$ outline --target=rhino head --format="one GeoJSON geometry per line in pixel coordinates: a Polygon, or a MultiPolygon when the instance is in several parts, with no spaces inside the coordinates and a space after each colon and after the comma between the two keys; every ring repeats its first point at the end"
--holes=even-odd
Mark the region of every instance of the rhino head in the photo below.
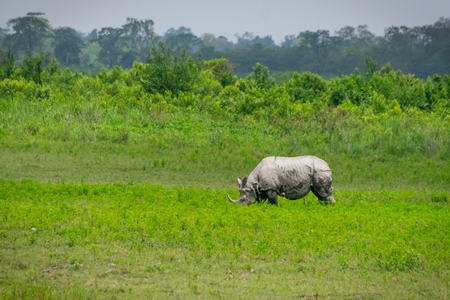
{"type": "Polygon", "coordinates": [[[251,204],[256,201],[259,200],[258,183],[254,182],[252,183],[248,182],[248,178],[246,177],[245,176],[242,180],[239,176],[237,179],[238,186],[239,184],[239,189],[240,195],[238,200],[234,200],[228,195],[227,195],[230,202],[234,203],[234,204],[238,203],[242,205],[247,205],[251,204]]]}

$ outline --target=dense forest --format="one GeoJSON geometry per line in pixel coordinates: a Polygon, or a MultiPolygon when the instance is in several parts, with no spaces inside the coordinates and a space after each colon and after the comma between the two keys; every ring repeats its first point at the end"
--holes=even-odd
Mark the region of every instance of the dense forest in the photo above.
{"type": "Polygon", "coordinates": [[[350,74],[359,69],[365,69],[368,57],[382,66],[388,63],[394,68],[423,79],[436,74],[450,74],[450,18],[441,17],[434,24],[410,28],[403,26],[386,28],[383,36],[377,36],[368,30],[367,24],[355,27],[347,26],[331,34],[329,30],[307,31],[287,36],[281,44],[277,45],[270,36],[257,36],[248,32],[236,36],[237,41],[233,42],[222,36],[206,33],[199,37],[193,34],[190,28],[183,27],[169,29],[162,37],[155,33],[153,21],[127,18],[125,24],[118,28],[105,27],[86,34],[69,27],[53,28],[44,13],[36,12],[7,21],[7,28],[0,28],[1,63],[5,67],[11,60],[20,61],[31,55],[43,54],[47,58],[56,58],[59,63],[74,70],[97,72],[104,67],[109,69],[118,66],[127,69],[132,68],[134,62],[146,62],[152,49],[162,42],[177,56],[183,52],[189,57],[194,58],[201,57],[205,60],[225,58],[238,76],[244,77],[251,73],[256,62],[266,66],[275,74],[291,71],[316,73],[325,78],[329,78],[342,74],[350,74]]]}

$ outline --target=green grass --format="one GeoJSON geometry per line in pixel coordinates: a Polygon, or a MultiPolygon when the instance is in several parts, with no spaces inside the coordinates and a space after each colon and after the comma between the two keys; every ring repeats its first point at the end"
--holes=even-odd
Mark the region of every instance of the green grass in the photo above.
{"type": "Polygon", "coordinates": [[[186,187],[164,187],[159,185],[115,184],[46,184],[28,180],[20,182],[0,181],[1,241],[0,251],[2,298],[109,298],[199,298],[203,299],[256,298],[332,298],[413,298],[444,299],[448,296],[450,276],[449,269],[450,222],[449,193],[443,192],[439,194],[404,191],[390,192],[336,191],[338,202],[335,206],[321,205],[309,195],[305,206],[301,201],[282,200],[279,207],[264,204],[245,207],[229,205],[225,194],[233,190],[186,187]]]}
{"type": "Polygon", "coordinates": [[[335,187],[339,189],[366,189],[375,190],[398,189],[431,190],[448,190],[450,179],[450,128],[448,122],[436,116],[411,113],[385,119],[365,121],[358,117],[336,109],[330,110],[323,108],[305,115],[305,119],[290,119],[256,120],[251,118],[232,120],[207,115],[177,112],[169,113],[139,108],[119,109],[112,107],[102,107],[92,103],[50,102],[38,103],[17,99],[0,101],[0,155],[3,159],[0,165],[0,178],[20,180],[29,178],[41,181],[106,183],[129,182],[226,188],[235,186],[235,177],[247,175],[263,157],[271,155],[289,156],[304,155],[316,155],[326,160],[333,170],[335,187]]]}
{"type": "MultiPolygon", "coordinates": [[[[162,184],[168,186],[192,186],[222,188],[237,187],[235,179],[249,174],[263,156],[271,152],[259,154],[260,148],[253,149],[254,153],[232,153],[238,150],[202,148],[191,146],[180,148],[156,148],[131,138],[127,144],[48,141],[37,138],[32,140],[18,141],[0,141],[0,154],[2,161],[0,168],[0,178],[17,180],[32,179],[41,181],[64,182],[113,183],[128,182],[162,184]]],[[[320,156],[328,161],[332,169],[335,189],[397,190],[410,189],[425,191],[448,191],[450,179],[450,165],[448,161],[424,156],[388,157],[350,157],[343,154],[320,156]]]]}
{"type": "Polygon", "coordinates": [[[3,99],[0,105],[0,299],[193,299],[309,299],[324,298],[349,299],[447,299],[450,291],[450,208],[450,131],[448,118],[412,111],[399,115],[367,119],[340,109],[319,108],[304,113],[303,118],[277,118],[261,120],[248,117],[232,118],[140,107],[118,108],[93,102],[78,103],[3,99]],[[325,159],[332,169],[336,206],[322,205],[310,194],[305,202],[281,199],[278,208],[265,203],[246,207],[230,205],[225,194],[237,197],[236,177],[246,175],[267,155],[316,155],[325,159]]]}

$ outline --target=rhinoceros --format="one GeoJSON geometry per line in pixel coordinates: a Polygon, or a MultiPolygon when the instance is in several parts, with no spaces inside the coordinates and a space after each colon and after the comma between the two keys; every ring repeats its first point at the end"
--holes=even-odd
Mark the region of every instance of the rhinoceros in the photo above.
{"type": "Polygon", "coordinates": [[[311,190],[319,200],[336,203],[332,193],[332,173],[327,163],[323,160],[314,156],[283,157],[275,156],[263,158],[249,176],[242,179],[238,176],[237,181],[239,187],[240,195],[238,200],[234,200],[228,195],[228,199],[233,203],[238,203],[243,205],[268,199],[270,203],[277,205],[279,195],[291,200],[303,199],[311,190]]]}

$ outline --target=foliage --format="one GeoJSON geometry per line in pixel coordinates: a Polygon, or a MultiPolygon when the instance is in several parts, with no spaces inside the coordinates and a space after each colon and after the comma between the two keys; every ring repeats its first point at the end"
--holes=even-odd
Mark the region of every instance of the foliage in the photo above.
{"type": "Polygon", "coordinates": [[[194,35],[190,29],[183,26],[177,29],[171,28],[166,32],[162,38],[162,41],[177,55],[181,55],[184,51],[190,58],[198,52],[200,41],[200,39],[194,35]]]}
{"type": "Polygon", "coordinates": [[[259,89],[267,89],[270,87],[271,83],[270,84],[269,70],[267,67],[257,62],[253,69],[251,75],[250,73],[250,78],[254,80],[254,82],[255,86],[259,89]]]}
{"type": "MultiPolygon", "coordinates": [[[[195,61],[184,52],[177,56],[173,55],[169,47],[161,43],[153,48],[145,63],[134,63],[132,69],[126,70],[117,66],[110,70],[104,69],[96,76],[83,75],[69,70],[62,71],[57,61],[47,62],[48,53],[41,52],[37,57],[29,53],[19,66],[11,67],[14,57],[4,53],[2,72],[5,79],[16,80],[20,77],[41,85],[44,79],[45,98],[74,97],[80,100],[102,98],[112,105],[121,105],[125,103],[169,105],[174,107],[200,110],[210,113],[236,117],[249,115],[257,119],[269,119],[274,116],[299,118],[310,107],[337,106],[347,107],[351,103],[359,117],[392,114],[398,115],[409,110],[432,112],[445,117],[450,112],[450,80],[448,75],[442,77],[438,75],[422,80],[394,69],[388,64],[376,71],[376,61],[368,59],[368,71],[362,75],[357,69],[351,75],[343,75],[327,80],[316,74],[308,72],[300,74],[296,72],[286,75],[286,79],[277,82],[266,66],[256,63],[250,76],[238,80],[233,73],[233,66],[225,59],[204,61],[200,58],[195,61]],[[67,89],[68,83],[77,89],[67,89]]],[[[8,91],[9,97],[15,97],[14,90],[8,91]]]]}
{"type": "Polygon", "coordinates": [[[206,68],[210,69],[212,72],[217,81],[224,87],[228,85],[234,84],[237,80],[236,76],[235,76],[233,71],[235,66],[230,63],[227,59],[221,58],[223,59],[216,59],[205,61],[205,64],[206,68]]]}
{"type": "Polygon", "coordinates": [[[161,43],[157,46],[153,47],[151,55],[147,59],[147,64],[144,68],[142,74],[142,82],[145,90],[151,93],[157,93],[164,94],[169,92],[176,96],[181,92],[193,92],[195,87],[198,82],[201,69],[201,65],[187,56],[186,52],[183,51],[178,58],[172,55],[171,54],[170,48],[161,43]]]}
{"type": "Polygon", "coordinates": [[[33,82],[37,84],[41,84],[42,67],[43,63],[45,60],[49,55],[49,53],[41,52],[37,56],[33,56],[30,51],[28,52],[26,57],[21,64],[21,68],[19,70],[21,71],[21,75],[27,80],[33,81],[33,82]]]}
{"type": "Polygon", "coordinates": [[[121,52],[121,47],[119,38],[121,34],[120,29],[108,27],[106,28],[102,28],[98,35],[98,42],[101,48],[99,55],[100,59],[108,68],[112,68],[116,65],[119,65],[121,52]]]}
{"type": "Polygon", "coordinates": [[[315,74],[307,72],[300,74],[295,72],[286,84],[287,93],[291,96],[291,100],[294,102],[300,101],[301,102],[313,102],[317,99],[319,99],[326,93],[328,85],[321,77],[315,74]]]}
{"type": "Polygon", "coordinates": [[[152,20],[139,20],[132,18],[127,18],[127,23],[121,27],[122,34],[121,38],[125,41],[125,53],[122,57],[122,63],[121,65],[128,68],[132,66],[133,61],[137,60],[140,61],[144,61],[150,50],[157,38],[153,28],[154,24],[152,20]]]}
{"type": "Polygon", "coordinates": [[[80,62],[80,54],[82,49],[84,45],[84,42],[75,30],[71,28],[67,27],[61,27],[63,28],[58,28],[53,31],[55,40],[54,56],[62,63],[69,65],[78,65],[80,62]]]}
{"type": "Polygon", "coordinates": [[[5,38],[7,45],[18,51],[35,53],[33,52],[42,50],[44,39],[49,36],[51,28],[50,22],[41,16],[45,13],[35,12],[30,12],[24,17],[19,17],[8,21],[7,25],[13,29],[15,32],[5,38]]]}
{"type": "Polygon", "coordinates": [[[156,40],[156,36],[154,32],[152,20],[139,20],[132,18],[127,18],[127,23],[120,28],[105,27],[99,31],[97,41],[101,48],[99,55],[100,60],[109,68],[119,65],[125,68],[130,68],[134,61],[144,61],[151,48],[154,44],[156,40]]]}
{"type": "Polygon", "coordinates": [[[207,60],[225,58],[233,65],[237,76],[244,77],[251,73],[257,63],[267,66],[273,74],[288,71],[317,73],[327,79],[340,74],[350,75],[355,68],[361,69],[368,67],[368,79],[376,67],[367,60],[371,58],[381,65],[390,64],[405,73],[415,74],[417,78],[425,79],[436,74],[450,74],[450,65],[448,61],[450,38],[450,19],[441,17],[434,24],[414,27],[394,26],[386,28],[384,36],[377,36],[369,31],[367,25],[345,26],[331,35],[330,30],[304,31],[294,35],[287,35],[281,45],[276,45],[271,36],[256,36],[249,32],[236,36],[236,44],[222,36],[217,37],[211,33],[204,34],[200,37],[195,36],[190,28],[182,26],[177,29],[171,28],[160,37],[154,31],[154,22],[150,20],[139,20],[127,17],[125,24],[118,28],[104,27],[98,31],[94,29],[90,34],[77,34],[73,28],[63,28],[66,33],[63,38],[60,33],[61,28],[55,30],[52,36],[50,22],[40,13],[30,13],[23,17],[9,20],[7,24],[10,29],[0,29],[0,46],[5,51],[11,48],[18,61],[30,50],[35,54],[43,49],[54,54],[60,62],[79,70],[106,67],[110,69],[117,65],[127,69],[131,68],[134,62],[145,62],[153,47],[159,41],[165,43],[178,57],[184,50],[189,58],[195,58],[200,55],[207,60]],[[79,47],[83,54],[78,61],[79,47]]]}
{"type": "MultiPolygon", "coordinates": [[[[388,65],[372,72],[371,77],[357,72],[327,80],[314,73],[293,73],[287,81],[275,82],[264,65],[255,65],[255,73],[243,79],[233,77],[226,60],[194,61],[186,56],[174,57],[162,43],[159,48],[155,47],[148,63],[135,63],[129,71],[116,67],[110,70],[104,69],[93,77],[61,68],[55,59],[45,66],[44,55],[32,56],[16,67],[10,77],[0,80],[1,130],[3,136],[78,142],[107,142],[127,144],[139,140],[160,144],[167,152],[166,163],[172,154],[169,144],[192,150],[205,147],[212,150],[211,155],[225,155],[224,145],[237,145],[235,157],[245,153],[251,157],[277,154],[284,155],[297,155],[301,153],[312,153],[320,156],[381,157],[406,157],[417,156],[446,161],[449,153],[450,78],[436,75],[424,81],[394,70],[388,65]],[[196,134],[196,142],[192,142],[193,132],[181,130],[171,131],[178,127],[197,128],[203,134],[196,134]],[[173,137],[162,140],[159,133],[173,137]],[[197,114],[203,123],[192,120],[197,114]],[[165,114],[170,115],[162,120],[158,117],[165,114]],[[212,132],[218,134],[220,138],[212,137],[212,132]],[[248,128],[250,123],[252,129],[248,131],[240,128],[248,128]]],[[[228,160],[219,165],[230,170],[228,160]]],[[[436,181],[440,187],[445,176],[436,181]]]]}
{"type": "Polygon", "coordinates": [[[9,48],[7,52],[6,50],[5,52],[0,50],[1,59],[0,62],[0,77],[1,79],[10,78],[14,72],[15,68],[15,58],[13,52],[9,48]]]}

